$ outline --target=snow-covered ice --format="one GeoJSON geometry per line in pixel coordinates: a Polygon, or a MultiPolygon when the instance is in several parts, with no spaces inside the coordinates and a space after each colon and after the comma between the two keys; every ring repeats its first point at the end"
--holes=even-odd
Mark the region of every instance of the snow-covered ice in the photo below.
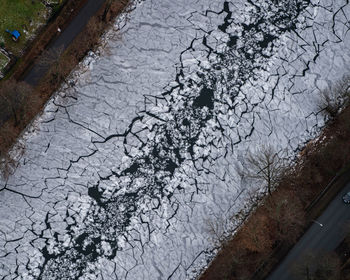
{"type": "Polygon", "coordinates": [[[74,74],[75,86],[65,86],[55,95],[21,140],[25,150],[13,175],[1,182],[0,195],[0,276],[4,279],[192,279],[208,264],[217,248],[217,239],[210,229],[214,226],[220,236],[235,228],[237,221],[230,219],[247,205],[249,196],[256,186],[251,186],[237,174],[236,165],[243,164],[248,152],[269,144],[292,160],[305,142],[318,135],[325,121],[318,107],[319,91],[329,86],[343,75],[349,73],[350,51],[349,24],[350,8],[346,0],[223,1],[195,0],[161,1],[145,0],[135,4],[135,9],[117,21],[120,31],[110,30],[106,36],[108,48],[88,57],[74,74]]]}

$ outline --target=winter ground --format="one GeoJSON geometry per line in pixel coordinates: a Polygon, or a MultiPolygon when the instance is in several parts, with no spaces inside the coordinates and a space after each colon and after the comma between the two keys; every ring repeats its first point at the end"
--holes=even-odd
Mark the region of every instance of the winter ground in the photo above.
{"type": "Polygon", "coordinates": [[[99,56],[91,55],[85,62],[86,67],[74,74],[76,82],[73,87],[65,87],[50,101],[45,110],[21,140],[25,150],[13,175],[1,182],[0,273],[3,279],[180,279],[193,278],[207,263],[217,248],[216,237],[210,229],[214,226],[218,235],[235,228],[235,221],[226,222],[249,203],[249,196],[258,188],[239,178],[236,166],[244,167],[247,152],[257,150],[263,145],[271,145],[287,158],[293,159],[306,141],[317,136],[325,122],[318,106],[319,91],[349,72],[349,24],[350,8],[346,1],[280,1],[280,5],[268,0],[252,1],[158,1],[146,0],[138,3],[127,19],[121,19],[115,24],[123,27],[120,32],[110,31],[107,35],[109,48],[99,56]]]}

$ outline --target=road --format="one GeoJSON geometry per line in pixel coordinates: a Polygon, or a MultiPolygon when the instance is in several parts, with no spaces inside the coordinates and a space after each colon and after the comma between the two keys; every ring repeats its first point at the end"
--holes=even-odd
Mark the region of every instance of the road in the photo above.
{"type": "Polygon", "coordinates": [[[332,251],[339,245],[346,235],[345,230],[345,226],[350,220],[350,205],[345,204],[342,200],[342,196],[347,192],[350,191],[350,181],[340,192],[329,205],[323,213],[312,225],[304,235],[288,254],[278,267],[273,272],[270,276],[265,279],[270,280],[300,280],[300,277],[293,276],[292,268],[296,261],[296,260],[300,259],[304,252],[318,252],[321,254],[326,251],[332,251]],[[324,225],[320,227],[319,223],[324,225]]]}
{"type": "MultiPolygon", "coordinates": [[[[59,36],[52,42],[49,45],[46,49],[48,50],[52,49],[56,49],[62,46],[65,50],[74,39],[84,28],[90,19],[101,7],[105,0],[88,0],[86,4],[82,7],[78,14],[62,32],[60,36],[59,36]]],[[[36,85],[39,81],[44,75],[47,70],[46,68],[38,65],[39,64],[35,64],[28,72],[24,77],[23,80],[29,84],[36,85]]]]}
{"type": "MultiPolygon", "coordinates": [[[[58,37],[51,42],[46,49],[48,50],[52,49],[56,49],[60,47],[67,48],[74,39],[84,28],[90,19],[101,7],[105,0],[88,0],[78,13],[68,25],[61,33],[58,37]]],[[[49,65],[45,66],[39,65],[38,63],[34,63],[34,64],[23,77],[22,80],[29,84],[33,86],[37,85],[39,81],[45,74],[49,67],[49,65]]],[[[7,105],[4,103],[0,103],[0,128],[11,116],[11,115],[6,108],[7,105]]]]}

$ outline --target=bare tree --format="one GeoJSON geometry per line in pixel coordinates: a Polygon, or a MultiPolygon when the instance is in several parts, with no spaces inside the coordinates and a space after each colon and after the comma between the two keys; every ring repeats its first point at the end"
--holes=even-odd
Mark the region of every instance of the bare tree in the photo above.
{"type": "Polygon", "coordinates": [[[24,82],[19,82],[11,78],[10,80],[2,81],[0,89],[0,101],[2,110],[0,116],[2,123],[0,129],[0,175],[5,178],[10,174],[11,174],[17,164],[15,159],[10,155],[9,151],[15,142],[20,132],[30,119],[34,116],[41,101],[39,97],[33,93],[33,88],[24,82]]]}
{"type": "Polygon", "coordinates": [[[27,84],[23,82],[18,82],[12,79],[2,83],[0,90],[0,100],[6,104],[7,104],[7,108],[14,119],[14,125],[17,127],[24,117],[25,113],[24,104],[30,97],[31,91],[32,93],[32,88],[27,84]]]}
{"type": "Polygon", "coordinates": [[[349,104],[350,90],[350,75],[346,75],[332,86],[327,89],[320,91],[320,99],[318,103],[318,108],[331,118],[333,118],[339,114],[343,108],[344,108],[349,104]]]}
{"type": "Polygon", "coordinates": [[[341,263],[339,257],[334,253],[322,253],[318,252],[318,254],[307,253],[301,258],[299,260],[294,266],[293,270],[295,275],[301,280],[341,280],[341,263]]]}
{"type": "Polygon", "coordinates": [[[107,0],[105,6],[104,12],[102,16],[103,21],[107,22],[109,20],[109,16],[108,16],[110,12],[111,11],[115,12],[120,11],[126,6],[129,1],[130,0],[117,0],[119,1],[113,0],[107,0]]]}
{"type": "Polygon", "coordinates": [[[46,69],[52,66],[57,67],[58,67],[60,58],[64,51],[64,47],[62,45],[61,47],[46,49],[48,50],[44,50],[40,57],[38,61],[39,66],[46,69]]]}
{"type": "Polygon", "coordinates": [[[263,207],[264,207],[267,214],[272,221],[270,231],[274,231],[278,240],[285,241],[292,244],[297,240],[300,235],[302,231],[305,220],[305,214],[302,203],[298,198],[294,192],[285,190],[279,190],[273,193],[273,195],[266,200],[263,207]]]}
{"type": "Polygon", "coordinates": [[[58,84],[62,81],[66,81],[66,76],[69,69],[67,68],[71,65],[75,65],[76,61],[70,57],[65,59],[64,55],[64,47],[62,46],[57,48],[52,48],[44,51],[38,61],[39,67],[45,70],[48,70],[51,76],[50,84],[58,84]]]}
{"type": "Polygon", "coordinates": [[[70,53],[72,57],[76,58],[74,59],[79,59],[83,57],[87,52],[89,50],[93,49],[99,40],[101,36],[101,33],[103,29],[103,26],[101,22],[98,18],[93,17],[89,21],[86,26],[83,32],[75,39],[73,44],[71,48],[68,49],[68,53],[70,53]]]}
{"type": "Polygon", "coordinates": [[[240,244],[246,249],[253,252],[257,252],[261,253],[263,252],[267,252],[272,248],[273,242],[268,234],[269,230],[268,225],[268,220],[266,216],[260,215],[252,215],[245,225],[244,224],[240,233],[242,237],[240,244]]]}
{"type": "Polygon", "coordinates": [[[205,220],[205,229],[211,236],[214,243],[218,242],[221,243],[223,242],[224,238],[225,231],[227,227],[228,219],[224,216],[218,216],[214,214],[211,214],[209,218],[205,220]]]}
{"type": "Polygon", "coordinates": [[[255,181],[254,184],[263,184],[269,195],[271,195],[273,190],[276,188],[282,177],[286,169],[287,163],[284,159],[280,157],[278,153],[270,146],[264,146],[255,153],[250,153],[243,164],[243,169],[236,168],[241,177],[246,179],[255,181]]]}
{"type": "Polygon", "coordinates": [[[15,169],[17,165],[17,163],[13,156],[9,153],[9,149],[13,144],[15,142],[16,138],[18,135],[18,130],[14,129],[12,125],[10,123],[6,123],[1,126],[0,131],[0,177],[7,179],[10,174],[12,174],[15,169]]]}

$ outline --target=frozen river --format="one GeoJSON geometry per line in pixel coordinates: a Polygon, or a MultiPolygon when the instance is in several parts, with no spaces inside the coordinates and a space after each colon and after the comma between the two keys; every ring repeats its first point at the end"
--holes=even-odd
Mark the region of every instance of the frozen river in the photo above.
{"type": "Polygon", "coordinates": [[[329,86],[343,75],[350,72],[350,39],[349,30],[350,6],[347,0],[321,1],[284,0],[233,1],[207,0],[146,0],[138,2],[128,16],[120,18],[116,23],[121,31],[110,31],[106,36],[108,50],[93,54],[84,61],[84,66],[74,74],[75,86],[65,86],[56,94],[20,141],[25,148],[15,172],[6,180],[0,181],[0,279],[105,279],[192,279],[207,265],[216,250],[218,237],[234,228],[237,221],[229,219],[249,205],[249,197],[254,194],[258,186],[249,184],[238,175],[237,166],[243,166],[248,153],[269,145],[289,159],[293,158],[306,141],[317,136],[325,121],[318,107],[319,91],[329,86]]]}

